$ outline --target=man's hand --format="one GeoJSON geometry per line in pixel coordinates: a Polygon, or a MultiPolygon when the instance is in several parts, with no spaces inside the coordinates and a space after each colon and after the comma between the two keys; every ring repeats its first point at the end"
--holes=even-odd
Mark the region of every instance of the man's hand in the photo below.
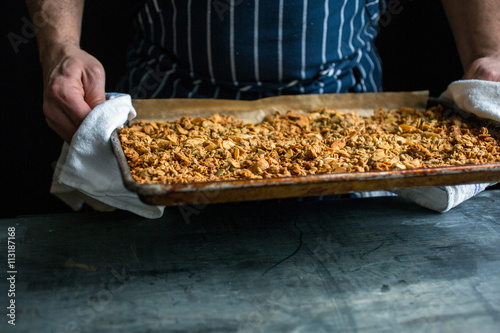
{"type": "Polygon", "coordinates": [[[464,75],[463,79],[474,79],[500,82],[500,55],[495,56],[491,56],[479,58],[472,62],[470,66],[466,71],[464,75]]]}
{"type": "Polygon", "coordinates": [[[475,79],[493,81],[500,81],[500,1],[496,0],[441,0],[445,10],[453,32],[460,57],[464,70],[464,79],[475,79]]]}
{"type": "Polygon", "coordinates": [[[103,67],[99,61],[79,48],[84,0],[25,0],[32,18],[37,17],[33,22],[37,31],[37,38],[44,79],[44,96],[43,111],[50,127],[69,143],[83,120],[93,108],[105,100],[104,88],[105,76],[103,67]]]}
{"type": "Polygon", "coordinates": [[[44,76],[44,98],[43,109],[48,125],[67,142],[69,143],[83,120],[94,107],[105,101],[105,75],[104,68],[98,60],[75,45],[70,44],[51,49],[50,54],[46,57],[42,57],[42,65],[44,76]]]}

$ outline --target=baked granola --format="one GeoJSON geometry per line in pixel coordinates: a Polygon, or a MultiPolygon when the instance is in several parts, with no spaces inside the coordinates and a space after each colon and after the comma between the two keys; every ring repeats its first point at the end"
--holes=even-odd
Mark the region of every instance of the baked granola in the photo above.
{"type": "Polygon", "coordinates": [[[354,112],[345,114],[331,109],[323,109],[304,114],[292,110],[285,113],[279,112],[267,116],[259,125],[235,120],[233,116],[215,114],[208,118],[191,118],[183,117],[177,121],[158,122],[140,121],[119,130],[119,137],[133,177],[138,183],[179,183],[245,179],[256,179],[330,173],[362,172],[384,170],[433,167],[500,162],[500,149],[498,141],[489,134],[487,128],[476,129],[456,118],[447,120],[443,119],[441,106],[437,106],[424,111],[407,108],[387,111],[377,109],[371,117],[361,117],[354,112]]]}

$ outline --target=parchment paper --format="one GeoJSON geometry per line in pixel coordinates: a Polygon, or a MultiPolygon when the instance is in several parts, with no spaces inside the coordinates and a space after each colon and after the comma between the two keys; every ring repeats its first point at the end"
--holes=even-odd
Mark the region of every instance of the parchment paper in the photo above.
{"type": "Polygon", "coordinates": [[[428,91],[409,92],[359,93],[299,95],[289,95],[265,98],[252,101],[209,99],[136,99],[132,101],[138,114],[136,119],[165,121],[170,120],[177,120],[183,116],[192,117],[207,117],[215,113],[233,115],[235,119],[254,123],[262,121],[266,115],[274,113],[278,110],[284,112],[291,110],[299,112],[308,112],[324,108],[335,109],[341,112],[347,112],[356,111],[359,115],[366,116],[371,115],[375,109],[395,109],[403,106],[418,109],[425,109],[429,95],[428,91]]]}

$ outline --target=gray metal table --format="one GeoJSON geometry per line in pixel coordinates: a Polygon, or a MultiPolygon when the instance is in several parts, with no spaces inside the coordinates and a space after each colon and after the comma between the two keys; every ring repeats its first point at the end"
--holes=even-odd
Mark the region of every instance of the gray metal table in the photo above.
{"type": "Polygon", "coordinates": [[[2,315],[0,331],[7,332],[356,332],[500,332],[500,190],[491,190],[483,193],[445,214],[431,212],[400,198],[343,199],[334,201],[269,201],[214,205],[181,211],[177,208],[167,209],[162,219],[146,220],[125,212],[104,213],[86,212],[58,215],[30,216],[0,221],[1,250],[3,261],[0,288],[2,315]],[[7,269],[7,228],[15,226],[16,230],[16,279],[15,284],[16,326],[7,325],[7,269]]]}

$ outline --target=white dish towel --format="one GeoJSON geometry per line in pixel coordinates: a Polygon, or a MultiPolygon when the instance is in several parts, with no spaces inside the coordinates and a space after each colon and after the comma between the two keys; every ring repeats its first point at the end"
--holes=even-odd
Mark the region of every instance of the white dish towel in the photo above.
{"type": "Polygon", "coordinates": [[[117,161],[111,147],[110,136],[115,129],[136,116],[136,112],[132,105],[131,96],[123,94],[107,94],[107,101],[94,108],[84,120],[72,139],[71,144],[64,143],[61,154],[57,162],[50,191],[75,210],[79,210],[85,202],[98,211],[110,211],[116,208],[129,211],[146,218],[158,218],[162,216],[164,207],[144,204],[135,193],[125,189],[117,161]]]}
{"type": "MultiPolygon", "coordinates": [[[[476,115],[481,118],[492,120],[500,122],[500,82],[496,82],[477,80],[459,80],[451,83],[441,97],[454,102],[461,109],[476,115]]],[[[412,188],[393,191],[398,195],[404,197],[413,201],[420,205],[432,210],[440,212],[445,212],[449,210],[482,191],[492,184],[477,184],[437,187],[412,188]]]]}

